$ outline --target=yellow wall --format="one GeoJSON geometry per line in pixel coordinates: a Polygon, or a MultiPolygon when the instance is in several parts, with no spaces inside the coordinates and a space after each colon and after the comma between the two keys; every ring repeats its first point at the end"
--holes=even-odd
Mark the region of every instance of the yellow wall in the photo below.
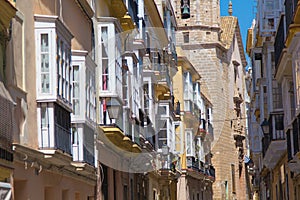
{"type": "Polygon", "coordinates": [[[56,0],[52,1],[44,0],[34,0],[37,2],[34,4],[35,14],[46,15],[55,15],[59,16],[61,20],[65,23],[74,37],[72,41],[72,50],[85,50],[90,52],[91,50],[92,41],[91,37],[92,35],[91,31],[92,25],[90,21],[84,13],[76,2],[77,1],[69,0],[60,1],[56,0]]]}

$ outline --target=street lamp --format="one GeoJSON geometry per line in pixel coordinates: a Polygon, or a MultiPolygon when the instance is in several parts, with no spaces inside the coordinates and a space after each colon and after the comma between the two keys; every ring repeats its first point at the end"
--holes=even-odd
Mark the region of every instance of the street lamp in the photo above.
{"type": "Polygon", "coordinates": [[[111,120],[112,124],[115,124],[116,120],[118,117],[119,116],[120,104],[116,98],[109,98],[107,101],[107,108],[109,116],[111,120]]]}
{"type": "Polygon", "coordinates": [[[265,117],[264,120],[261,125],[262,130],[264,134],[269,134],[269,123],[265,117]]]}

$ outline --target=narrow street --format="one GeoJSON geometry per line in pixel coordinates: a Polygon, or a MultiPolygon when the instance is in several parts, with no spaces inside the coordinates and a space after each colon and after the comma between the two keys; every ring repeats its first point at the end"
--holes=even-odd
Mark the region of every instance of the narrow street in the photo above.
{"type": "Polygon", "coordinates": [[[0,0],[0,200],[300,200],[300,47],[300,3],[296,0],[207,0],[0,0]]]}

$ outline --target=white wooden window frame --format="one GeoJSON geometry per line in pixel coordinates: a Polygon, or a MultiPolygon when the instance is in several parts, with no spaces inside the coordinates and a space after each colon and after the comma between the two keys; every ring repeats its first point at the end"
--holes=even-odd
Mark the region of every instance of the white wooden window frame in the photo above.
{"type": "Polygon", "coordinates": [[[86,119],[93,123],[96,121],[96,92],[95,83],[96,85],[95,71],[96,65],[93,60],[89,57],[85,51],[80,52],[78,51],[74,51],[72,57],[72,69],[74,73],[74,66],[79,66],[79,72],[78,76],[79,80],[76,80],[71,83],[79,85],[79,96],[74,99],[75,91],[75,85],[73,89],[74,89],[72,97],[72,102],[77,99],[79,102],[79,109],[78,113],[74,113],[73,109],[72,122],[87,120],[86,119]]]}
{"type": "Polygon", "coordinates": [[[52,58],[55,51],[53,44],[53,41],[55,37],[55,33],[54,30],[48,29],[41,29],[43,30],[37,29],[39,30],[35,30],[36,40],[36,67],[37,77],[36,81],[37,85],[37,96],[48,98],[50,98],[54,95],[54,91],[53,88],[55,88],[55,78],[53,73],[53,69],[51,69],[54,63],[52,58]],[[42,58],[42,49],[41,45],[42,39],[42,35],[48,35],[48,48],[49,56],[48,60],[49,80],[49,91],[47,92],[43,92],[42,84],[42,80],[41,76],[45,73],[43,73],[41,68],[42,58]]]}
{"type": "Polygon", "coordinates": [[[195,156],[194,151],[194,145],[193,134],[191,130],[185,130],[185,132],[186,140],[185,138],[186,144],[186,155],[189,156],[195,156]]]}
{"type": "Polygon", "coordinates": [[[38,132],[38,136],[39,148],[43,149],[52,148],[55,146],[54,129],[54,111],[53,104],[51,103],[42,103],[38,105],[37,112],[37,120],[38,132]],[[44,125],[43,122],[43,115],[45,118],[44,125]],[[45,112],[44,114],[42,113],[45,112]]]}
{"type": "Polygon", "coordinates": [[[184,72],[184,100],[188,100],[193,101],[193,88],[192,77],[190,73],[191,72],[184,72]]]}
{"type": "Polygon", "coordinates": [[[121,40],[118,36],[116,32],[116,28],[114,22],[103,22],[98,24],[98,36],[99,46],[98,44],[99,50],[99,59],[100,75],[99,77],[100,95],[106,96],[116,94],[122,99],[122,87],[118,87],[118,84],[122,84],[122,69],[121,46],[121,40]],[[106,75],[107,85],[105,89],[104,82],[104,75],[106,75]],[[107,37],[103,34],[102,30],[106,28],[107,30],[107,37]],[[108,71],[103,74],[106,64],[108,65],[108,71]],[[106,58],[107,56],[107,63],[103,63],[106,58]],[[103,54],[104,50],[106,50],[106,55],[103,54]],[[107,41],[104,39],[107,38],[107,41]]]}
{"type": "Polygon", "coordinates": [[[60,20],[55,16],[51,16],[35,15],[35,33],[36,55],[36,86],[37,88],[36,93],[37,97],[37,101],[41,102],[58,100],[62,103],[71,109],[71,95],[72,91],[71,80],[72,80],[71,73],[71,40],[73,36],[60,20]],[[42,87],[42,80],[41,76],[43,73],[41,69],[42,54],[41,43],[41,36],[44,34],[48,35],[49,51],[49,91],[43,92],[42,87]],[[63,47],[63,55],[60,47],[64,46],[63,47]]]}
{"type": "Polygon", "coordinates": [[[194,85],[193,89],[194,91],[194,102],[197,106],[200,110],[201,108],[201,95],[200,88],[200,84],[199,82],[195,82],[194,85]]]}
{"type": "Polygon", "coordinates": [[[74,62],[73,65],[73,78],[72,82],[73,88],[72,102],[73,108],[73,115],[76,116],[81,115],[79,114],[83,112],[81,110],[82,106],[80,104],[81,101],[80,100],[82,88],[81,87],[81,79],[80,75],[81,73],[82,63],[76,62],[74,62]],[[77,74],[75,74],[75,69],[77,72],[77,74]],[[78,107],[76,110],[76,105],[78,105],[78,107]],[[77,69],[79,70],[76,70],[77,69]]]}

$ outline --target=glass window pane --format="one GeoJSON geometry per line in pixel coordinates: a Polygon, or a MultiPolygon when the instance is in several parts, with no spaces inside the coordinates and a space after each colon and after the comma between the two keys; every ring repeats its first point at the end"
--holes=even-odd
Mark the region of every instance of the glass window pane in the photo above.
{"type": "Polygon", "coordinates": [[[79,67],[80,66],[77,65],[73,66],[73,81],[79,81],[79,67]]]}
{"type": "Polygon", "coordinates": [[[48,73],[46,74],[42,74],[41,79],[42,79],[41,81],[42,93],[49,93],[50,91],[50,81],[49,79],[50,77],[48,73]]]}
{"type": "Polygon", "coordinates": [[[41,57],[41,72],[49,72],[49,54],[42,54],[41,57]]]}
{"type": "Polygon", "coordinates": [[[47,111],[46,107],[41,107],[41,124],[42,128],[47,128],[48,126],[48,116],[46,111],[47,111]]]}
{"type": "Polygon", "coordinates": [[[187,154],[191,154],[191,134],[192,133],[188,132],[186,134],[186,143],[187,151],[186,149],[187,153],[187,154]]]}
{"type": "Polygon", "coordinates": [[[73,109],[74,115],[78,115],[80,110],[80,106],[79,101],[78,99],[73,99],[73,109]]]}
{"type": "Polygon", "coordinates": [[[41,52],[49,52],[49,47],[48,34],[41,34],[41,52]]]}
{"type": "Polygon", "coordinates": [[[104,90],[108,90],[109,88],[109,76],[108,65],[108,61],[107,59],[103,59],[102,62],[102,70],[103,68],[102,75],[102,82],[103,80],[102,89],[104,90]]]}
{"type": "Polygon", "coordinates": [[[108,38],[108,27],[101,27],[101,42],[103,42],[105,46],[107,46],[108,38]]]}

